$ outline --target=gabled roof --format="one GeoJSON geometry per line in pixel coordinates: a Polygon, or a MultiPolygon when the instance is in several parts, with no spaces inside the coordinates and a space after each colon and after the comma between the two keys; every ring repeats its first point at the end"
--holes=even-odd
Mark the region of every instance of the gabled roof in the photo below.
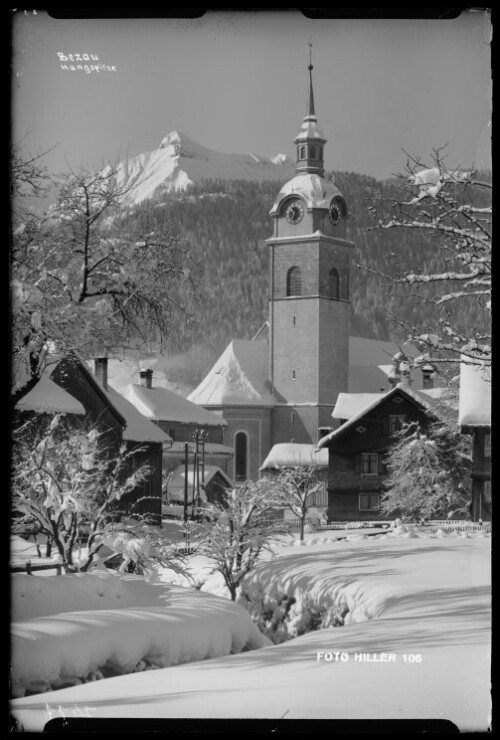
{"type": "Polygon", "coordinates": [[[465,427],[491,427],[491,366],[483,366],[462,358],[462,362],[460,366],[459,418],[459,425],[465,427]]]}
{"type": "Polygon", "coordinates": [[[331,415],[334,418],[347,420],[354,416],[387,393],[339,393],[334,409],[331,415]]]}
{"type": "Polygon", "coordinates": [[[20,411],[31,411],[39,413],[66,413],[80,415],[85,415],[85,410],[82,404],[70,394],[54,382],[47,374],[43,374],[39,381],[36,384],[27,394],[20,399],[16,405],[16,409],[20,411]]]}
{"type": "MultiPolygon", "coordinates": [[[[318,443],[318,450],[328,446],[332,440],[337,439],[350,429],[368,413],[385,401],[396,395],[401,394],[406,395],[409,399],[418,404],[426,411],[439,418],[441,414],[439,410],[439,403],[434,399],[423,392],[416,390],[405,384],[400,383],[385,393],[381,394],[373,394],[372,400],[369,400],[364,407],[358,406],[358,410],[341,426],[321,439],[318,443]]],[[[340,403],[345,406],[349,400],[342,398],[340,403]]],[[[337,404],[332,412],[332,416],[336,415],[337,411],[337,404]]],[[[339,398],[342,396],[349,396],[349,394],[339,394],[339,398]]],[[[346,418],[336,416],[334,418],[346,418]]]]}
{"type": "Polygon", "coordinates": [[[233,340],[200,384],[187,399],[201,406],[243,405],[250,406],[272,406],[276,403],[271,391],[268,376],[268,341],[233,340]]]}
{"type": "Polygon", "coordinates": [[[105,392],[113,406],[118,410],[125,419],[126,425],[122,435],[124,440],[138,442],[151,442],[168,443],[173,441],[170,436],[160,429],[158,426],[147,419],[130,403],[118,392],[108,386],[105,392]]]}
{"type": "Polygon", "coordinates": [[[187,399],[164,388],[156,387],[148,388],[140,384],[130,384],[119,389],[119,394],[129,401],[143,416],[158,421],[176,422],[223,427],[227,426],[227,422],[220,416],[204,409],[187,399]]]}
{"type": "Polygon", "coordinates": [[[328,450],[318,450],[314,444],[281,443],[273,446],[260,468],[260,470],[273,469],[278,469],[288,467],[311,466],[328,467],[328,450]]]}

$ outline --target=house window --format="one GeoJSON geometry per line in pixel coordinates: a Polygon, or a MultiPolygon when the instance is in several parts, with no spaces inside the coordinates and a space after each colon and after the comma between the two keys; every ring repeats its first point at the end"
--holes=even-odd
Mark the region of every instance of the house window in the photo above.
{"type": "Polygon", "coordinates": [[[491,480],[488,480],[484,481],[483,493],[484,503],[489,504],[493,503],[492,502],[491,497],[491,480]]]}
{"type": "Polygon", "coordinates": [[[301,273],[300,269],[296,265],[288,270],[287,276],[287,280],[286,291],[287,296],[300,296],[302,293],[302,288],[301,273]]]}
{"type": "Polygon", "coordinates": [[[339,273],[335,268],[331,268],[328,275],[327,292],[327,296],[335,300],[339,300],[339,273]]]}
{"type": "Polygon", "coordinates": [[[168,431],[169,436],[171,437],[174,442],[175,440],[175,429],[170,428],[168,431]]]}
{"type": "Polygon", "coordinates": [[[295,326],[296,326],[296,316],[293,316],[292,319],[292,325],[295,326]]]}
{"type": "Polygon", "coordinates": [[[389,436],[393,437],[400,431],[405,423],[406,419],[406,415],[390,415],[389,418],[389,436]]]}
{"type": "Polygon", "coordinates": [[[292,425],[295,424],[295,412],[292,411],[290,415],[290,422],[292,425]]]}
{"type": "Polygon", "coordinates": [[[235,481],[240,483],[248,479],[248,437],[245,431],[241,431],[236,433],[234,440],[235,458],[235,481]]]}
{"type": "Polygon", "coordinates": [[[292,370],[292,379],[295,380],[296,378],[296,371],[294,370],[292,370]]]}
{"type": "Polygon", "coordinates": [[[359,493],[359,511],[377,511],[379,507],[379,493],[359,493]]]}
{"type": "Polygon", "coordinates": [[[487,459],[491,459],[491,435],[490,433],[486,433],[484,439],[484,458],[487,459]]]}
{"type": "Polygon", "coordinates": [[[378,475],[379,469],[379,457],[378,453],[361,453],[361,475],[378,475]]]}

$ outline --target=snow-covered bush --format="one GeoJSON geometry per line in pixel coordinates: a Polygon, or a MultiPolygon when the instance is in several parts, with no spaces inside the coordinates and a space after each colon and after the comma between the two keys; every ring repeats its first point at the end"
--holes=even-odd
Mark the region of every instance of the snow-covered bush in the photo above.
{"type": "Polygon", "coordinates": [[[405,518],[416,520],[436,518],[445,518],[451,515],[462,515],[466,513],[470,504],[470,474],[471,460],[469,439],[460,433],[459,429],[446,423],[435,423],[424,432],[416,422],[404,427],[398,434],[398,440],[391,448],[386,458],[386,463],[389,475],[385,483],[386,492],[382,495],[380,509],[383,515],[389,516],[396,513],[405,518]]]}
{"type": "Polygon", "coordinates": [[[60,413],[45,424],[41,418],[23,423],[14,430],[12,483],[14,531],[22,531],[27,528],[44,535],[58,552],[60,561],[66,571],[77,570],[87,571],[91,565],[101,561],[101,554],[106,549],[108,558],[118,554],[123,554],[123,569],[132,562],[144,564],[155,560],[172,565],[176,560],[157,528],[149,526],[144,518],[129,519],[126,523],[122,523],[121,499],[136,488],[137,484],[148,474],[148,466],[138,468],[130,465],[131,454],[123,445],[118,452],[110,450],[105,441],[106,433],[93,426],[74,426],[60,413]]]}
{"type": "Polygon", "coordinates": [[[254,568],[264,550],[269,550],[271,541],[278,535],[286,532],[286,528],[282,521],[277,520],[273,509],[275,502],[266,480],[261,480],[256,482],[251,481],[227,492],[223,505],[212,505],[210,510],[206,509],[207,521],[199,527],[200,542],[197,552],[206,556],[214,563],[212,573],[219,572],[223,578],[234,602],[240,582],[248,572],[254,568]]]}

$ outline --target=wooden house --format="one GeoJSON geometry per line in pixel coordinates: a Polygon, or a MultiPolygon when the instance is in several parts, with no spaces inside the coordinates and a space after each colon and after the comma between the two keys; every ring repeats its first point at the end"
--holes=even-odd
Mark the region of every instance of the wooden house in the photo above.
{"type": "Polygon", "coordinates": [[[134,406],[108,385],[107,376],[107,358],[99,358],[95,360],[95,374],[93,374],[75,354],[63,358],[51,372],[51,380],[66,391],[85,408],[85,417],[105,431],[106,442],[111,454],[117,453],[121,445],[125,444],[127,451],[134,453],[130,460],[130,471],[146,465],[150,468],[147,477],[137,485],[136,489],[120,501],[126,512],[152,516],[159,523],[161,519],[162,469],[163,447],[171,444],[172,440],[168,435],[141,415],[134,406]]]}
{"type": "Polygon", "coordinates": [[[384,459],[403,423],[419,422],[423,429],[440,417],[440,405],[436,399],[438,388],[427,392],[414,390],[408,384],[400,383],[385,393],[339,394],[332,416],[341,425],[320,440],[317,448],[329,450],[328,503],[328,517],[329,521],[368,520],[381,519],[378,509],[385,479],[387,474],[384,459]]]}

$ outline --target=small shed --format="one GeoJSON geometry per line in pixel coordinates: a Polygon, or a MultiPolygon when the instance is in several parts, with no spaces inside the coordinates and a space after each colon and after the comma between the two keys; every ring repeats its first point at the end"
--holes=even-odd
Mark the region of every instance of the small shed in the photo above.
{"type": "MultiPolygon", "coordinates": [[[[200,494],[200,499],[202,503],[222,503],[226,491],[234,487],[234,483],[230,479],[223,470],[216,466],[210,465],[206,465],[203,471],[199,471],[199,479],[195,476],[195,472],[191,466],[188,470],[187,479],[187,492],[188,503],[192,504],[194,498],[196,498],[197,487],[199,482],[200,494]]],[[[186,477],[185,472],[185,466],[179,465],[175,470],[167,485],[167,495],[170,502],[175,504],[184,503],[186,477]]]]}

